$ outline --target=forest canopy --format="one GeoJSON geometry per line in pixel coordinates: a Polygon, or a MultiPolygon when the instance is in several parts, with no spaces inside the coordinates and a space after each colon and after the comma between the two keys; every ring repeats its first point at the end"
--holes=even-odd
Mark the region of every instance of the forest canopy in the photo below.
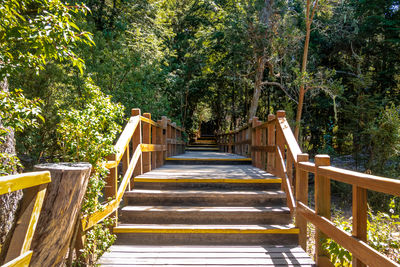
{"type": "Polygon", "coordinates": [[[84,213],[91,213],[97,204],[91,200],[102,192],[104,171],[101,167],[132,108],[140,108],[145,112],[150,112],[155,120],[166,114],[184,128],[189,138],[195,136],[201,124],[206,122],[212,125],[216,132],[225,132],[241,126],[254,116],[266,121],[268,114],[284,109],[303,149],[310,154],[325,153],[338,157],[352,157],[355,169],[391,177],[400,177],[400,3],[396,0],[213,0],[85,0],[80,2],[53,0],[0,0],[0,147],[1,175],[12,173],[23,167],[28,170],[36,163],[50,161],[88,161],[95,166],[90,192],[84,205],[84,213]],[[16,154],[6,149],[15,131],[16,154]]]}

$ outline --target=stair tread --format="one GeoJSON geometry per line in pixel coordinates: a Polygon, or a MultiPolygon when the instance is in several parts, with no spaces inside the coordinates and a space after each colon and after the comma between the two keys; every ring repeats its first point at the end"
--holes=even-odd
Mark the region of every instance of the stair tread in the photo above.
{"type": "Polygon", "coordinates": [[[191,212],[225,212],[223,211],[230,212],[253,212],[257,213],[266,212],[290,212],[289,208],[281,206],[259,207],[226,207],[204,206],[127,206],[122,208],[122,212],[137,211],[163,211],[168,212],[168,211],[191,212]]]}
{"type": "Polygon", "coordinates": [[[114,266],[121,264],[131,264],[134,262],[136,266],[145,266],[149,264],[151,266],[232,266],[307,266],[312,266],[315,264],[312,260],[302,248],[298,246],[219,246],[215,245],[207,246],[182,245],[178,246],[142,245],[114,245],[110,248],[110,252],[105,253],[101,259],[100,264],[116,264],[114,266]]]}
{"type": "Polygon", "coordinates": [[[129,224],[125,223],[113,228],[116,229],[156,229],[191,229],[198,230],[205,229],[203,230],[214,229],[228,229],[243,230],[247,229],[254,230],[262,230],[279,229],[283,230],[290,229],[296,229],[294,225],[292,224],[280,225],[282,224],[276,225],[271,225],[273,224],[265,225],[216,225],[194,224],[129,224]]]}
{"type": "Polygon", "coordinates": [[[226,252],[234,254],[242,252],[245,253],[267,253],[286,252],[284,253],[293,252],[291,253],[300,252],[305,252],[300,246],[294,245],[290,246],[274,245],[249,245],[245,246],[241,245],[114,245],[110,247],[110,252],[125,252],[129,251],[140,252],[152,252],[157,251],[161,253],[166,252],[183,252],[181,253],[190,252],[204,252],[202,253],[208,252],[217,253],[226,252]]]}
{"type": "Polygon", "coordinates": [[[285,193],[280,190],[221,190],[217,189],[207,190],[201,190],[179,189],[166,189],[162,190],[152,189],[133,189],[133,190],[125,192],[125,195],[129,197],[130,195],[141,194],[160,194],[183,195],[187,195],[191,196],[202,195],[208,195],[212,194],[223,195],[261,195],[265,196],[267,195],[271,197],[285,197],[285,193]]]}

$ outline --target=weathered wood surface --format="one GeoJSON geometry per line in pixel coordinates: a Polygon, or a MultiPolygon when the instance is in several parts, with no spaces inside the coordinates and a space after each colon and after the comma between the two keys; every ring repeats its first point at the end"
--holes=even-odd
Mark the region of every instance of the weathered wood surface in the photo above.
{"type": "Polygon", "coordinates": [[[240,266],[314,266],[313,262],[310,258],[301,248],[294,246],[287,246],[283,247],[275,246],[138,246],[116,245],[111,247],[111,251],[103,256],[100,263],[102,267],[115,266],[125,266],[135,262],[139,266],[240,266]]]}
{"type": "Polygon", "coordinates": [[[31,262],[31,266],[56,266],[61,263],[67,251],[74,228],[74,224],[80,212],[82,202],[87,186],[91,169],[91,165],[87,163],[60,163],[58,164],[42,164],[34,166],[36,170],[47,170],[51,172],[52,182],[48,186],[41,214],[39,220],[37,230],[34,236],[31,248],[34,251],[31,262]]]}
{"type": "Polygon", "coordinates": [[[189,151],[185,153],[180,155],[175,156],[171,156],[170,158],[175,159],[213,159],[217,160],[232,159],[246,159],[246,157],[239,155],[228,153],[217,152],[213,152],[207,151],[208,152],[198,151],[189,151]]]}

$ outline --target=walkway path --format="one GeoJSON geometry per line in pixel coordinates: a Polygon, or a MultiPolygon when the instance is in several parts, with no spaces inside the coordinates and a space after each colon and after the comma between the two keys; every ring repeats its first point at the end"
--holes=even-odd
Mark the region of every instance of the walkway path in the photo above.
{"type": "Polygon", "coordinates": [[[103,256],[100,261],[101,265],[106,267],[117,266],[276,266],[313,266],[314,262],[309,257],[297,244],[298,230],[292,225],[289,210],[285,204],[285,195],[280,189],[280,180],[270,174],[251,166],[247,159],[236,155],[211,151],[191,151],[182,155],[169,158],[165,166],[139,176],[135,178],[135,189],[125,194],[124,198],[125,206],[120,211],[120,224],[113,229],[117,236],[116,244],[111,247],[111,251],[103,256]]]}

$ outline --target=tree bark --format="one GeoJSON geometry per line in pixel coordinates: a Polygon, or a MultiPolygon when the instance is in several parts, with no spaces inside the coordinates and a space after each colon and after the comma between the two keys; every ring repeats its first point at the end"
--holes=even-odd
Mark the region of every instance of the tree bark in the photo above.
{"type": "MultiPolygon", "coordinates": [[[[309,45],[310,40],[311,26],[315,12],[318,6],[318,0],[315,0],[312,11],[311,10],[311,0],[307,0],[306,9],[306,35],[303,53],[301,72],[301,74],[305,73],[307,68],[308,55],[309,45]]],[[[298,140],[300,131],[301,124],[301,120],[305,93],[305,87],[303,82],[300,87],[299,93],[299,97],[297,110],[296,117],[295,131],[294,133],[296,140],[298,140]]]]}
{"type": "Polygon", "coordinates": [[[37,229],[33,238],[31,247],[33,254],[31,261],[31,266],[58,266],[63,260],[67,252],[74,230],[75,223],[80,212],[82,201],[84,197],[89,179],[91,168],[90,163],[61,163],[57,164],[41,164],[35,166],[35,170],[41,171],[48,170],[51,174],[52,181],[48,186],[42,210],[39,219],[37,229]]]}
{"type": "MultiPolygon", "coordinates": [[[[0,265],[3,265],[7,252],[9,243],[11,239],[15,225],[19,204],[23,196],[22,190],[18,190],[4,195],[0,195],[0,242],[1,246],[0,261],[0,265]]],[[[0,153],[6,153],[12,155],[16,155],[14,132],[12,128],[8,127],[8,134],[5,138],[5,142],[0,145],[0,153]]],[[[0,90],[8,92],[8,82],[6,78],[0,82],[0,90]]],[[[0,164],[10,164],[10,162],[3,161],[3,159],[0,159],[0,164]]],[[[16,174],[18,169],[14,165],[14,170],[11,174],[16,174]]],[[[4,128],[2,123],[0,117],[0,128],[4,128]]]]}
{"type": "Polygon", "coordinates": [[[248,120],[256,116],[256,114],[258,107],[259,99],[261,94],[262,88],[262,81],[264,76],[264,72],[266,61],[266,60],[263,56],[257,60],[257,67],[255,77],[254,91],[249,111],[249,115],[248,120]]]}
{"type": "MultiPolygon", "coordinates": [[[[255,53],[256,63],[256,67],[255,80],[253,96],[249,110],[249,115],[247,121],[255,117],[257,112],[259,99],[261,94],[262,88],[262,83],[264,76],[264,72],[267,61],[267,57],[264,46],[262,49],[261,57],[255,53]]],[[[273,11],[274,0],[265,0],[263,8],[260,12],[259,17],[262,24],[270,26],[271,19],[273,11]]],[[[261,38],[266,38],[266,36],[268,29],[267,29],[261,38]]]]}

